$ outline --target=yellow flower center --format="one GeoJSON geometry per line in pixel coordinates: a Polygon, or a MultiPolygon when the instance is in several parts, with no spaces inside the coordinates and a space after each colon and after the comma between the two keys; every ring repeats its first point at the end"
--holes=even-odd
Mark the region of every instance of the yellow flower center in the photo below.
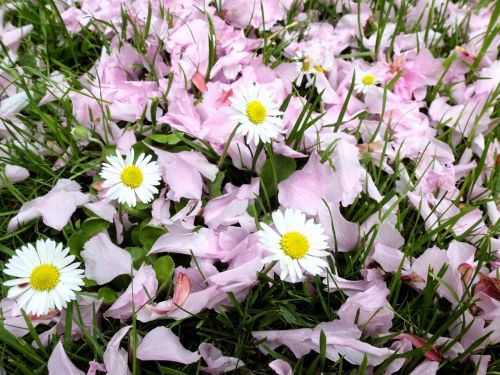
{"type": "Polygon", "coordinates": [[[54,265],[46,263],[36,267],[32,272],[30,276],[30,284],[32,288],[38,291],[50,291],[56,287],[59,281],[60,275],[59,271],[54,265]]]}
{"type": "Polygon", "coordinates": [[[367,74],[363,76],[362,81],[363,84],[369,86],[369,85],[373,85],[376,79],[377,78],[373,75],[371,74],[367,74]]]}
{"type": "Polygon", "coordinates": [[[262,123],[266,118],[267,114],[267,110],[263,104],[261,102],[257,101],[252,101],[247,104],[246,111],[247,115],[249,119],[254,125],[258,125],[262,123]]]}
{"type": "Polygon", "coordinates": [[[310,62],[309,60],[305,60],[303,61],[303,65],[302,67],[305,72],[309,71],[310,67],[310,62]]]}
{"type": "Polygon", "coordinates": [[[289,232],[281,237],[280,243],[281,247],[285,254],[294,259],[299,259],[304,257],[307,253],[310,247],[309,243],[306,237],[302,234],[298,232],[289,232]]]}
{"type": "Polygon", "coordinates": [[[142,183],[143,179],[143,174],[141,170],[136,166],[132,165],[127,167],[122,171],[121,176],[122,183],[131,188],[135,188],[139,187],[142,183]]]}
{"type": "Polygon", "coordinates": [[[324,68],[323,70],[322,66],[318,65],[316,65],[315,64],[314,69],[320,73],[324,73],[324,68]]]}

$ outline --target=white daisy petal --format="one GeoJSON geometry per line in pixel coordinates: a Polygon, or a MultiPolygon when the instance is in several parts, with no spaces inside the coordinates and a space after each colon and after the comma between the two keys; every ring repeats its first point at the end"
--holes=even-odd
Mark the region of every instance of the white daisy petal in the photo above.
{"type": "Polygon", "coordinates": [[[62,300],[68,301],[76,298],[75,291],[81,290],[79,285],[83,285],[83,270],[78,268],[79,262],[74,263],[75,257],[69,254],[69,249],[51,240],[38,240],[33,248],[31,244],[16,251],[6,265],[4,273],[11,276],[16,276],[22,268],[23,277],[5,281],[4,285],[10,287],[7,297],[15,299],[19,306],[29,314],[44,315],[54,308],[60,309],[63,307],[62,300]]]}
{"type": "Polygon", "coordinates": [[[132,207],[136,205],[138,201],[143,203],[147,203],[151,201],[158,190],[155,186],[159,185],[162,179],[159,166],[155,161],[151,161],[152,156],[141,153],[135,161],[134,158],[134,152],[132,148],[124,158],[117,152],[116,156],[107,156],[107,163],[103,163],[102,169],[100,176],[104,179],[103,186],[106,189],[105,194],[108,199],[112,200],[116,200],[120,203],[124,203],[132,207]]]}
{"type": "Polygon", "coordinates": [[[238,126],[237,133],[246,137],[247,144],[253,143],[257,146],[259,142],[268,143],[282,131],[282,118],[283,112],[279,111],[277,104],[274,101],[274,95],[269,93],[257,84],[250,84],[235,91],[231,99],[231,110],[232,114],[229,118],[238,126]]]}
{"type": "Polygon", "coordinates": [[[275,272],[279,274],[281,279],[286,281],[297,282],[303,279],[304,271],[313,276],[322,274],[324,269],[328,268],[328,264],[325,258],[331,254],[327,250],[328,246],[324,239],[324,231],[322,227],[311,219],[307,220],[306,215],[298,210],[288,209],[284,211],[277,211],[272,214],[273,221],[275,229],[264,223],[260,223],[261,229],[258,233],[259,240],[262,247],[268,252],[273,254],[263,259],[268,263],[273,260],[278,260],[275,272]]]}

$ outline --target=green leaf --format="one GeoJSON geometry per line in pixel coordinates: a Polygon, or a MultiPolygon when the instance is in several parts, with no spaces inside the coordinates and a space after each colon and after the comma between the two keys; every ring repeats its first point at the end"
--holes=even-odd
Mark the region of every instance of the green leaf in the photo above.
{"type": "Polygon", "coordinates": [[[127,249],[130,253],[132,257],[133,263],[134,268],[140,268],[140,266],[144,261],[146,257],[147,251],[146,253],[146,249],[139,247],[129,247],[131,248],[127,248],[127,249]]]}
{"type": "Polygon", "coordinates": [[[223,171],[219,171],[216,176],[215,180],[212,182],[208,183],[209,189],[209,195],[210,199],[212,199],[222,195],[221,189],[225,174],[223,171]]]}
{"type": "Polygon", "coordinates": [[[115,291],[108,287],[104,287],[100,288],[97,295],[99,299],[103,299],[104,304],[111,304],[117,299],[117,295],[115,291]]]}
{"type": "Polygon", "coordinates": [[[73,233],[69,238],[67,243],[70,250],[70,254],[77,256],[83,250],[84,246],[88,239],[88,237],[82,234],[77,233],[73,233]]]}
{"type": "Polygon", "coordinates": [[[147,137],[147,138],[157,143],[164,144],[174,145],[180,142],[182,140],[179,138],[174,134],[152,134],[147,137]]]}
{"type": "Polygon", "coordinates": [[[91,280],[85,277],[86,278],[83,278],[85,288],[86,287],[90,287],[95,286],[98,284],[93,280],[91,280]]]}
{"type": "Polygon", "coordinates": [[[268,159],[265,163],[262,169],[260,178],[267,192],[269,197],[275,196],[278,192],[277,183],[281,182],[287,178],[295,171],[296,167],[296,163],[294,159],[290,158],[280,155],[273,155],[273,157],[268,159]]]}
{"type": "Polygon", "coordinates": [[[109,222],[103,219],[94,217],[86,220],[85,221],[82,225],[82,231],[84,235],[88,238],[93,236],[108,228],[110,224],[109,222]]]}
{"type": "Polygon", "coordinates": [[[170,256],[166,255],[159,258],[154,262],[153,267],[160,285],[167,284],[171,281],[174,272],[175,264],[173,260],[170,256]]]}
{"type": "Polygon", "coordinates": [[[151,217],[150,215],[151,209],[150,207],[140,202],[134,207],[131,207],[126,204],[122,205],[123,210],[131,217],[141,219],[147,219],[151,217]]]}
{"type": "Polygon", "coordinates": [[[141,228],[140,227],[138,239],[139,237],[139,242],[143,245],[146,250],[150,250],[156,240],[162,235],[166,233],[166,231],[162,228],[154,227],[150,227],[146,226],[146,227],[141,228]]]}

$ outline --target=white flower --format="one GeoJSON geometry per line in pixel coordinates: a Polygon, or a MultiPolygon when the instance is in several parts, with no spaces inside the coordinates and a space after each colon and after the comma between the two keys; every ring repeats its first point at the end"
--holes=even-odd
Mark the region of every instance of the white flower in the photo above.
{"type": "Polygon", "coordinates": [[[320,74],[324,74],[333,68],[334,60],[334,56],[333,52],[329,51],[324,47],[320,45],[313,45],[305,48],[305,50],[298,52],[297,57],[301,60],[296,63],[299,73],[297,80],[297,85],[301,85],[304,78],[307,80],[306,88],[310,86],[314,83],[314,76],[320,74]]]}
{"type": "Polygon", "coordinates": [[[279,109],[279,105],[275,103],[273,94],[261,88],[257,85],[250,85],[235,90],[234,94],[231,98],[232,114],[230,119],[239,125],[237,132],[247,137],[248,144],[253,141],[256,146],[260,140],[264,143],[269,143],[272,139],[276,137],[281,130],[282,125],[282,121],[281,117],[283,113],[279,109]]]}
{"type": "Polygon", "coordinates": [[[323,269],[327,268],[328,264],[324,258],[330,254],[325,250],[328,246],[326,242],[327,238],[321,225],[314,223],[313,219],[307,220],[305,214],[297,210],[290,209],[286,209],[285,214],[281,211],[277,211],[272,214],[273,222],[276,229],[273,229],[265,223],[260,224],[262,229],[259,233],[259,240],[264,249],[272,253],[272,255],[262,260],[265,264],[277,260],[281,270],[280,279],[295,282],[300,281],[303,277],[303,270],[312,275],[320,275],[323,269]]]}
{"type": "Polygon", "coordinates": [[[37,240],[36,247],[31,244],[26,245],[17,250],[5,266],[4,273],[15,278],[4,282],[4,285],[11,287],[8,292],[8,297],[15,299],[20,308],[24,309],[27,313],[39,316],[48,314],[49,310],[66,308],[66,303],[76,298],[75,291],[80,291],[80,286],[84,284],[83,279],[84,270],[77,268],[81,263],[74,262],[75,257],[69,254],[69,248],[63,248],[63,245],[52,240],[37,240]]]}
{"type": "Polygon", "coordinates": [[[354,90],[358,93],[362,93],[365,94],[368,88],[376,85],[379,81],[378,79],[373,73],[369,72],[358,71],[356,74],[354,90]]]}
{"type": "Polygon", "coordinates": [[[106,197],[113,200],[117,199],[119,203],[125,203],[132,207],[136,206],[137,200],[144,203],[148,203],[159,190],[154,186],[160,184],[161,176],[159,166],[155,161],[150,161],[152,156],[142,153],[134,163],[134,152],[131,148],[124,161],[121,155],[117,151],[115,156],[107,156],[108,163],[104,163],[100,176],[106,180],[103,184],[103,188],[109,188],[106,193],[106,197]]]}

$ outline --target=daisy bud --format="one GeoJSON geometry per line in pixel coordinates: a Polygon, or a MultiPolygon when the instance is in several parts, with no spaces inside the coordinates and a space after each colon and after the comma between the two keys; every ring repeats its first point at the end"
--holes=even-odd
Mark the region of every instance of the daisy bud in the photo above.
{"type": "Polygon", "coordinates": [[[71,131],[71,133],[73,137],[76,142],[88,141],[91,138],[91,134],[90,130],[82,126],[75,126],[71,131]]]}

